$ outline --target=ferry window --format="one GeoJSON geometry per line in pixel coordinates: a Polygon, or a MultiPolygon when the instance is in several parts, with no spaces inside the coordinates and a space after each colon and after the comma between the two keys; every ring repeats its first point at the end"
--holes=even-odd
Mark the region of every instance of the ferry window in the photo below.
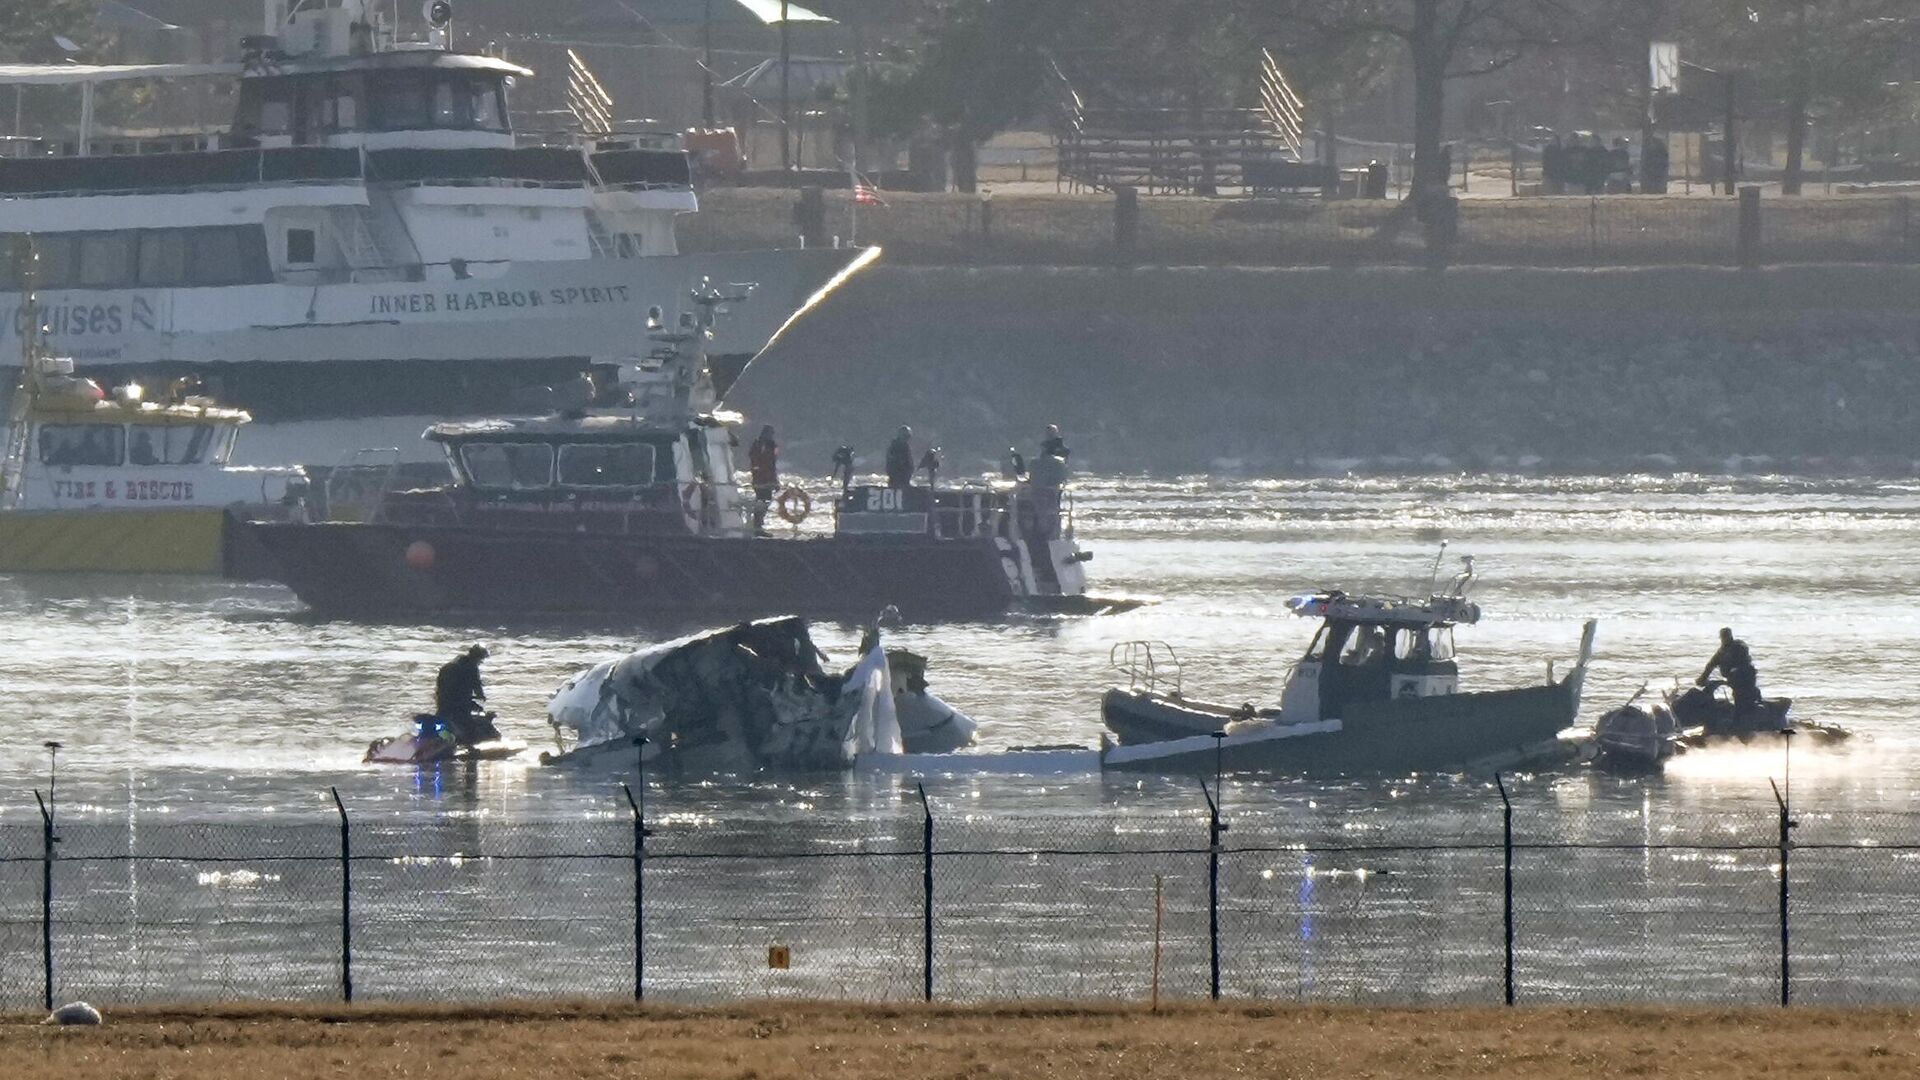
{"type": "Polygon", "coordinates": [[[655,447],[644,444],[571,444],[562,447],[559,456],[559,480],[562,485],[588,487],[632,487],[652,484],[655,474],[655,447]]]}
{"type": "Polygon", "coordinates": [[[39,435],[40,458],[43,464],[51,466],[121,466],[124,456],[125,431],[120,425],[88,424],[42,425],[39,435]]]}
{"type": "Polygon", "coordinates": [[[1438,627],[1433,632],[1431,654],[1433,659],[1437,661],[1445,661],[1454,659],[1455,652],[1452,627],[1438,627]]]}
{"type": "Polygon", "coordinates": [[[504,130],[505,126],[501,104],[501,94],[499,84],[487,79],[475,79],[468,82],[468,96],[472,126],[486,130],[504,130]]]}
{"type": "Polygon", "coordinates": [[[1371,664],[1382,659],[1386,652],[1386,643],[1384,634],[1379,627],[1360,627],[1348,638],[1340,658],[1341,665],[1357,667],[1371,664]]]}
{"type": "Polygon", "coordinates": [[[337,129],[345,131],[357,130],[358,124],[358,105],[356,96],[350,90],[342,90],[336,94],[334,101],[334,121],[337,129]]]}
{"type": "Polygon", "coordinates": [[[278,88],[266,92],[261,99],[260,108],[259,131],[264,134],[285,134],[291,126],[292,110],[287,88],[278,88]]]}
{"type": "Polygon", "coordinates": [[[375,82],[371,97],[372,127],[384,130],[408,130],[428,127],[427,101],[424,84],[412,78],[394,78],[375,82]]]}
{"type": "Polygon", "coordinates": [[[475,487],[526,489],[550,487],[552,483],[553,447],[543,444],[474,443],[461,447],[461,459],[475,487]]]}
{"type": "Polygon", "coordinates": [[[134,279],[136,234],[130,231],[82,232],[79,243],[80,284],[84,286],[112,286],[130,284],[134,279]]]}
{"type": "Polygon", "coordinates": [[[432,120],[435,127],[464,127],[468,121],[469,115],[463,107],[465,103],[456,104],[455,85],[446,81],[436,82],[433,88],[433,99],[432,120]]]}
{"type": "Polygon", "coordinates": [[[1394,632],[1394,655],[1398,660],[1417,661],[1424,661],[1431,658],[1431,651],[1428,640],[1428,631],[1420,628],[1405,628],[1394,632]]]}
{"type": "Polygon", "coordinates": [[[78,239],[72,234],[41,234],[34,239],[38,252],[37,283],[40,288],[58,288],[69,287],[78,283],[78,239]]]}
{"type": "Polygon", "coordinates": [[[185,230],[175,229],[143,230],[139,236],[138,267],[138,282],[143,285],[174,285],[187,279],[187,235],[185,230]]]}
{"type": "Polygon", "coordinates": [[[1305,659],[1309,661],[1318,661],[1323,660],[1327,636],[1327,629],[1322,626],[1316,633],[1305,655],[1305,659]]]}
{"type": "Polygon", "coordinates": [[[196,228],[191,232],[189,266],[193,283],[206,285],[239,283],[245,280],[245,269],[239,230],[229,227],[196,228]]]}
{"type": "Polygon", "coordinates": [[[290,264],[313,264],[316,260],[316,241],[314,229],[288,229],[285,236],[286,262],[290,264]]]}

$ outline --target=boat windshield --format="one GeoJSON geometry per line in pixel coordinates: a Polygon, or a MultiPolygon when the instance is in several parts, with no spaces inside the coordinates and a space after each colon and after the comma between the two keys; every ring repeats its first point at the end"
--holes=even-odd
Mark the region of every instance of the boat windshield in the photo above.
{"type": "Polygon", "coordinates": [[[185,425],[156,425],[132,424],[128,453],[128,463],[136,465],[186,465],[203,463],[214,441],[215,427],[209,424],[185,425]]]}
{"type": "Polygon", "coordinates": [[[547,488],[553,485],[554,450],[551,445],[540,443],[470,443],[460,448],[460,459],[469,478],[474,487],[521,490],[547,488]]]}
{"type": "Polygon", "coordinates": [[[650,485],[655,482],[656,450],[653,445],[642,443],[583,443],[562,445],[558,458],[558,476],[560,485],[578,487],[634,487],[650,485]]]}
{"type": "Polygon", "coordinates": [[[41,427],[39,433],[40,462],[52,466],[117,466],[123,463],[125,456],[125,429],[117,424],[48,424],[41,427]]]}

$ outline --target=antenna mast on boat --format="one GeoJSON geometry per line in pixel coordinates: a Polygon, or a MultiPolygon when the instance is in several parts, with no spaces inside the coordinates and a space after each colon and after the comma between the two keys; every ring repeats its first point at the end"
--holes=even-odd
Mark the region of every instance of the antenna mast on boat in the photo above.
{"type": "Polygon", "coordinates": [[[1432,565],[1427,593],[1430,596],[1436,595],[1434,591],[1437,586],[1437,578],[1438,570],[1443,559],[1448,545],[1448,540],[1442,539],[1432,565]]]}

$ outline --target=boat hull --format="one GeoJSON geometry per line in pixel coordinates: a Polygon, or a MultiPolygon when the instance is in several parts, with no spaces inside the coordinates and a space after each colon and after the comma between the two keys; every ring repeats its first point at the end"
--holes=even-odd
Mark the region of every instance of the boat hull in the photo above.
{"type": "Polygon", "coordinates": [[[874,536],[806,539],[633,535],[349,523],[297,524],[235,522],[271,559],[271,577],[284,583],[315,611],[338,616],[414,617],[461,613],[646,615],[653,614],[850,616],[868,620],[890,603],[909,619],[986,617],[1005,612],[1015,598],[997,541],[874,536]]]}
{"type": "MultiPolygon", "coordinates": [[[[1218,765],[1228,771],[1296,775],[1391,773],[1453,769],[1522,752],[1550,741],[1575,721],[1582,679],[1578,673],[1564,680],[1540,686],[1501,691],[1379,701],[1352,705],[1342,719],[1292,724],[1237,726],[1218,745],[1218,765]]],[[[1113,748],[1103,755],[1104,768],[1187,774],[1209,774],[1216,766],[1216,739],[1205,734],[1113,748]]],[[[1168,712],[1187,711],[1196,729],[1221,717],[1220,706],[1209,710],[1145,692],[1114,689],[1103,699],[1103,715],[1110,728],[1143,730],[1149,725],[1166,725],[1168,712]]]]}
{"type": "Polygon", "coordinates": [[[0,572],[56,573],[91,572],[220,575],[227,566],[227,513],[219,507],[136,510],[17,510],[0,513],[0,572]]]}

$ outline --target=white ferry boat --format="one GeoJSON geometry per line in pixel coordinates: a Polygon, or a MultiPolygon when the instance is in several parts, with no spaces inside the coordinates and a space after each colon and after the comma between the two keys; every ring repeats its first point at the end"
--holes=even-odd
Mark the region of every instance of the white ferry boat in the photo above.
{"type": "Polygon", "coordinates": [[[235,519],[300,519],[304,514],[307,477],[299,467],[241,467],[230,464],[240,427],[250,421],[249,415],[192,392],[184,379],[167,386],[154,401],[137,382],[107,390],[91,378],[76,375],[71,358],[46,356],[29,344],[27,364],[12,399],[0,465],[0,572],[107,572],[233,574],[251,577],[251,563],[236,546],[247,541],[234,527],[235,519]]]}
{"type": "MultiPolygon", "coordinates": [[[[386,6],[347,0],[266,0],[265,36],[245,39],[241,63],[188,65],[0,65],[0,84],[78,84],[83,94],[77,140],[0,161],[0,234],[31,234],[40,255],[39,288],[50,350],[113,382],[136,378],[152,386],[189,373],[260,419],[251,442],[256,459],[334,462],[344,449],[381,444],[413,449],[424,420],[500,413],[522,387],[574,378],[585,368],[611,371],[646,354],[649,311],[675,313],[698,282],[753,285],[710,347],[716,373],[729,381],[792,320],[878,253],[823,247],[679,255],[674,221],[698,209],[687,156],[673,136],[581,138],[531,146],[511,129],[506,95],[533,72],[502,58],[452,49],[447,4],[430,5],[427,40],[404,42],[386,6]],[[237,81],[236,111],[226,132],[138,141],[94,137],[93,90],[105,81],[222,78],[237,81]]],[[[20,321],[21,281],[0,281],[0,317],[20,321]]],[[[0,365],[20,365],[18,344],[0,341],[0,365]]]]}

